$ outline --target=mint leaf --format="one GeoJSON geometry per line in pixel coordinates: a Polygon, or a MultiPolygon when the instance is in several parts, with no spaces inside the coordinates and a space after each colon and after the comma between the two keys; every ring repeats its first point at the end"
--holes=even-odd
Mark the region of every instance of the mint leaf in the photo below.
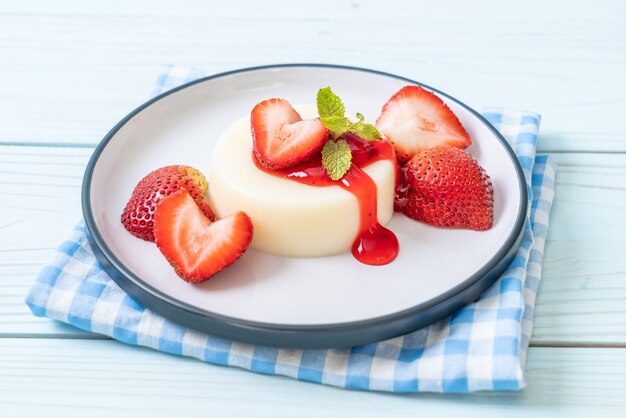
{"type": "Polygon", "coordinates": [[[326,118],[335,116],[344,117],[345,113],[345,108],[343,103],[339,97],[333,93],[330,87],[326,87],[319,90],[317,94],[317,108],[320,118],[326,118]]]}
{"type": "Polygon", "coordinates": [[[332,132],[334,139],[338,138],[346,132],[350,126],[350,121],[346,118],[342,116],[329,116],[331,117],[320,118],[320,120],[328,130],[332,132]]]}
{"type": "Polygon", "coordinates": [[[347,130],[368,141],[376,141],[381,140],[382,136],[378,130],[373,124],[365,123],[363,115],[361,113],[357,113],[356,115],[359,121],[349,126],[347,130]]]}
{"type": "Polygon", "coordinates": [[[338,180],[342,178],[351,166],[352,154],[348,144],[345,140],[337,140],[339,141],[328,140],[325,144],[322,150],[322,162],[332,180],[338,180]]]}
{"type": "Polygon", "coordinates": [[[362,113],[357,113],[358,122],[352,124],[345,116],[345,107],[341,99],[333,93],[330,87],[326,87],[318,90],[317,97],[317,108],[320,120],[324,125],[333,135],[333,139],[337,139],[346,132],[351,132],[368,141],[375,141],[379,140],[383,137],[378,130],[373,124],[365,123],[362,113]]]}

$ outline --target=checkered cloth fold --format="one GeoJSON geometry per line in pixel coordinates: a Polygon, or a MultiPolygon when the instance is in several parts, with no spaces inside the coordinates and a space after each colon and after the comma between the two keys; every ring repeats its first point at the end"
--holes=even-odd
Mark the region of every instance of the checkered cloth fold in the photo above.
{"type": "MultiPolygon", "coordinates": [[[[540,119],[537,114],[503,109],[489,109],[483,114],[504,136],[516,152],[526,177],[531,205],[521,244],[513,261],[499,279],[475,302],[463,308],[451,317],[412,333],[385,341],[346,349],[307,350],[270,348],[239,343],[204,334],[178,325],[146,309],[128,296],[108,277],[95,257],[86,238],[85,225],[81,222],[61,245],[35,281],[26,300],[33,313],[68,323],[87,331],[103,334],[128,344],[139,345],[178,355],[194,357],[209,363],[240,367],[259,373],[282,375],[311,382],[356,389],[401,392],[466,392],[482,390],[517,390],[524,386],[523,370],[532,327],[533,308],[541,274],[541,265],[554,189],[555,166],[549,157],[534,155],[540,119]]],[[[202,70],[170,66],[159,78],[155,94],[203,76],[202,70]]]]}

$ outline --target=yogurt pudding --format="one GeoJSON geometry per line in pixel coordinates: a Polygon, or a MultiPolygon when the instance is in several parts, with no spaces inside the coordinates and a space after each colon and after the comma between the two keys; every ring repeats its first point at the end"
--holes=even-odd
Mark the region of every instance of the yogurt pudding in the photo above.
{"type": "MultiPolygon", "coordinates": [[[[352,250],[356,257],[369,264],[384,264],[368,258],[368,254],[393,251],[397,254],[397,240],[390,231],[382,227],[393,216],[395,188],[398,170],[392,146],[387,141],[369,142],[350,134],[344,135],[353,153],[352,167],[340,181],[334,181],[329,178],[318,157],[284,170],[269,170],[259,164],[253,153],[253,144],[249,116],[245,116],[226,130],[216,143],[211,157],[209,202],[219,218],[241,211],[249,215],[255,228],[251,247],[272,254],[290,257],[319,257],[337,254],[352,250]]],[[[304,118],[318,117],[314,106],[296,106],[297,111],[304,118]]]]}

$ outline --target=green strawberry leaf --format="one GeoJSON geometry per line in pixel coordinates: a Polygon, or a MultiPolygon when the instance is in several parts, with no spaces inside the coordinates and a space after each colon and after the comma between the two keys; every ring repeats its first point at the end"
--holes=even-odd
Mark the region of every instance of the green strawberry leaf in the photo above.
{"type": "Polygon", "coordinates": [[[333,93],[330,87],[326,87],[319,90],[317,94],[317,108],[320,118],[325,118],[337,116],[340,117],[345,117],[345,108],[343,103],[339,97],[333,93]]]}
{"type": "Polygon", "coordinates": [[[332,180],[340,180],[350,168],[352,159],[352,154],[348,144],[345,140],[342,139],[337,141],[329,140],[326,142],[322,150],[322,162],[332,180]]]}

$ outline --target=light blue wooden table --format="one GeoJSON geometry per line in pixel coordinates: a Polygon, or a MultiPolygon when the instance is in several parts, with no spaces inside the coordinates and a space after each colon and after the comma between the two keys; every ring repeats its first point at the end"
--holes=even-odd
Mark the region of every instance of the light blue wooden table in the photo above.
{"type": "Polygon", "coordinates": [[[4,1],[0,7],[0,417],[42,416],[63,417],[133,416],[170,417],[183,411],[215,417],[479,416],[626,416],[626,3],[619,1],[574,2],[529,0],[510,4],[500,1],[432,2],[342,0],[241,2],[165,1],[110,1],[93,4],[77,1],[4,1]],[[147,97],[162,63],[202,66],[212,73],[247,66],[288,62],[323,62],[368,67],[403,75],[450,92],[472,106],[499,105],[536,111],[543,115],[539,149],[554,156],[560,169],[527,369],[528,388],[518,393],[488,393],[466,396],[402,396],[341,390],[215,366],[132,347],[47,320],[33,317],[23,303],[24,295],[47,257],[80,217],[80,185],[84,167],[94,147],[112,125],[147,97]]]}

